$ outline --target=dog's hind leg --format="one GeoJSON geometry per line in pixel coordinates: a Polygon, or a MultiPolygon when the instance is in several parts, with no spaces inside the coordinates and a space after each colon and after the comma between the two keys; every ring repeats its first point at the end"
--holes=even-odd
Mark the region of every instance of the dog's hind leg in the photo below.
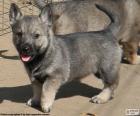
{"type": "Polygon", "coordinates": [[[92,102],[100,104],[105,103],[112,98],[113,98],[115,88],[117,87],[119,79],[118,72],[118,70],[115,70],[111,69],[109,70],[104,70],[101,75],[101,79],[102,78],[104,83],[104,87],[102,91],[102,92],[97,95],[92,97],[91,102],[92,102]]]}
{"type": "Polygon", "coordinates": [[[104,88],[101,93],[93,97],[92,96],[91,102],[99,104],[101,104],[105,103],[112,98],[113,98],[114,91],[115,87],[115,85],[109,86],[111,85],[107,84],[104,86],[104,88]]]}

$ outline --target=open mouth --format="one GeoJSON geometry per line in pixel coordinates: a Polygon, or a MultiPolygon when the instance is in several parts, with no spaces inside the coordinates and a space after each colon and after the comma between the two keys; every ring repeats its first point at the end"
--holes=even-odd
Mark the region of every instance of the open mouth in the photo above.
{"type": "Polygon", "coordinates": [[[23,54],[21,54],[20,57],[23,62],[30,62],[32,60],[32,56],[27,55],[23,54]]]}

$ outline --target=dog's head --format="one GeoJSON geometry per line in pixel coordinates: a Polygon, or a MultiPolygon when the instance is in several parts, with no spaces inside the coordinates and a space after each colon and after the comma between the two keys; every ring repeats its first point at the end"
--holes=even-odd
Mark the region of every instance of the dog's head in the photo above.
{"type": "Polygon", "coordinates": [[[39,16],[32,16],[22,15],[22,14],[19,8],[16,4],[12,3],[10,9],[9,15],[10,23],[12,28],[13,36],[13,42],[19,53],[20,57],[23,62],[29,62],[31,61],[37,56],[44,53],[47,49],[49,45],[52,40],[53,37],[52,26],[51,8],[49,7],[44,8],[39,16]]]}

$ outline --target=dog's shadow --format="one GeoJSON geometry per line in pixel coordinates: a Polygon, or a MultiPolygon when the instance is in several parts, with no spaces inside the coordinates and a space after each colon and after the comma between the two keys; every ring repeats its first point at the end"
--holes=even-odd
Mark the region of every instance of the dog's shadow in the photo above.
{"type": "Polygon", "coordinates": [[[26,85],[24,86],[10,87],[0,87],[0,103],[4,101],[2,100],[9,100],[10,101],[23,103],[27,101],[32,95],[31,85],[30,87],[30,85],[26,85]]]}
{"type": "Polygon", "coordinates": [[[140,55],[140,46],[138,49],[138,55],[140,55]]]}
{"type": "Polygon", "coordinates": [[[19,60],[20,59],[19,56],[9,56],[2,54],[9,51],[7,50],[0,50],[0,57],[5,59],[14,60],[19,60]]]}
{"type": "MultiPolygon", "coordinates": [[[[79,82],[72,82],[68,84],[61,87],[59,91],[56,96],[56,99],[58,99],[70,97],[79,95],[82,96],[88,97],[90,98],[95,95],[99,93],[101,90],[90,86],[79,82]]],[[[32,96],[32,89],[30,85],[25,85],[25,86],[9,87],[1,87],[0,90],[0,103],[4,102],[3,101],[3,100],[7,100],[20,103],[24,103],[28,101],[27,100],[32,96]]]]}
{"type": "Polygon", "coordinates": [[[94,96],[95,95],[99,94],[101,91],[101,89],[93,87],[83,83],[81,83],[78,81],[74,81],[72,82],[62,86],[56,96],[56,99],[65,98],[74,96],[78,95],[90,98],[94,96]]]}

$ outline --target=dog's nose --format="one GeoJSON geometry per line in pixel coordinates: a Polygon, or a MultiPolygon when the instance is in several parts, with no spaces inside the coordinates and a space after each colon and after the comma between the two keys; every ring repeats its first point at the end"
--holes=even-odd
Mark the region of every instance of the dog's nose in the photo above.
{"type": "Polygon", "coordinates": [[[28,53],[26,54],[30,53],[31,49],[31,47],[27,44],[26,44],[22,46],[22,52],[24,53],[28,53]]]}

